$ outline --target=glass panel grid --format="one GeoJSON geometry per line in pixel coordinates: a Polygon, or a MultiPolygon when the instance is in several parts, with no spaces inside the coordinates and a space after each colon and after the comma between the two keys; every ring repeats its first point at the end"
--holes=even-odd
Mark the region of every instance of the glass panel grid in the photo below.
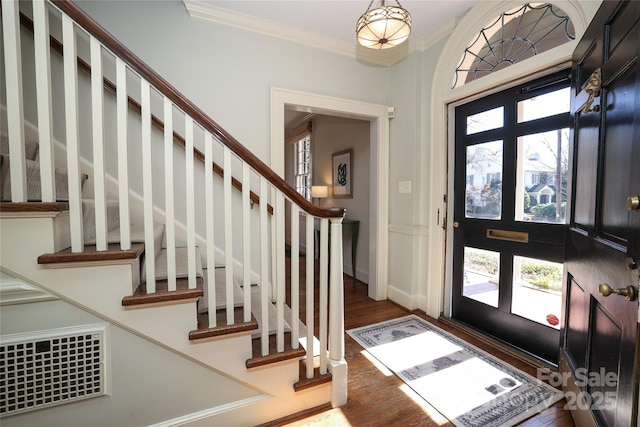
{"type": "Polygon", "coordinates": [[[466,160],[466,183],[465,206],[465,217],[470,218],[500,219],[502,207],[502,181],[503,141],[493,141],[467,147],[466,160]]]}
{"type": "Polygon", "coordinates": [[[562,263],[556,263],[543,260],[518,256],[513,256],[513,281],[511,313],[555,329],[560,329],[559,321],[562,302],[562,289],[563,267],[562,263]]]}
{"type": "Polygon", "coordinates": [[[521,221],[547,223],[564,223],[566,216],[567,186],[569,159],[568,147],[569,129],[565,128],[536,134],[525,135],[518,138],[518,157],[516,191],[519,196],[516,200],[515,219],[521,221]]]}
{"type": "Polygon", "coordinates": [[[500,260],[500,254],[496,252],[469,247],[464,247],[464,261],[463,296],[491,306],[497,308],[499,300],[499,282],[500,260]]]}
{"type": "Polygon", "coordinates": [[[570,108],[570,87],[565,88],[523,100],[518,102],[517,112],[518,116],[518,123],[520,123],[569,112],[570,108]]]}

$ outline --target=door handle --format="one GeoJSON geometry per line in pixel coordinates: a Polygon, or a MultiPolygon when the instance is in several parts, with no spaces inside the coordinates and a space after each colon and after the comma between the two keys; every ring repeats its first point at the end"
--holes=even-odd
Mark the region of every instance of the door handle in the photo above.
{"type": "Polygon", "coordinates": [[[630,301],[634,301],[637,297],[637,292],[635,288],[630,285],[624,288],[616,289],[612,288],[611,286],[606,283],[603,283],[598,286],[599,293],[603,296],[606,297],[612,294],[615,294],[626,297],[626,299],[630,301]]]}
{"type": "Polygon", "coordinates": [[[628,211],[637,211],[640,207],[640,197],[638,196],[631,196],[627,198],[627,207],[628,211]]]}

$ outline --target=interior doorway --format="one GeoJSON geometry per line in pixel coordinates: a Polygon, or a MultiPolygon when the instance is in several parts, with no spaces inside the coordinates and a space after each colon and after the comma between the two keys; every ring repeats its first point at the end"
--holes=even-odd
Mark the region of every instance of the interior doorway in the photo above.
{"type": "Polygon", "coordinates": [[[285,136],[284,132],[285,110],[293,108],[304,112],[364,120],[370,123],[370,165],[369,230],[360,232],[369,232],[369,278],[368,295],[375,300],[383,300],[387,298],[388,271],[388,225],[389,151],[387,106],[368,103],[278,88],[271,88],[271,168],[283,178],[285,170],[285,157],[284,152],[285,136]]]}

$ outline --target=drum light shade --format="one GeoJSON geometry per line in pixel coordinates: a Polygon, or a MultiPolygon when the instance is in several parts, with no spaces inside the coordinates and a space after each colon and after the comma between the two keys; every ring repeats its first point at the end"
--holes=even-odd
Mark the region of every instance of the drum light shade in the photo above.
{"type": "Polygon", "coordinates": [[[359,18],[356,30],[358,43],[367,48],[380,50],[394,47],[404,42],[409,37],[411,30],[411,18],[409,12],[403,8],[397,0],[395,2],[398,6],[393,6],[387,5],[385,0],[378,0],[376,8],[372,9],[373,0],[372,0],[367,11],[359,18]]]}

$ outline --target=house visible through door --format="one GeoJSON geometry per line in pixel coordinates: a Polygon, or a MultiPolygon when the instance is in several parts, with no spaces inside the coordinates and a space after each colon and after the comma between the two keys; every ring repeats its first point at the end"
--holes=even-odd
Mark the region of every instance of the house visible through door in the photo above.
{"type": "Polygon", "coordinates": [[[501,91],[455,108],[454,237],[452,317],[470,325],[553,364],[557,363],[560,338],[560,320],[563,303],[562,288],[564,244],[569,158],[569,134],[570,116],[569,69],[501,91]]]}

